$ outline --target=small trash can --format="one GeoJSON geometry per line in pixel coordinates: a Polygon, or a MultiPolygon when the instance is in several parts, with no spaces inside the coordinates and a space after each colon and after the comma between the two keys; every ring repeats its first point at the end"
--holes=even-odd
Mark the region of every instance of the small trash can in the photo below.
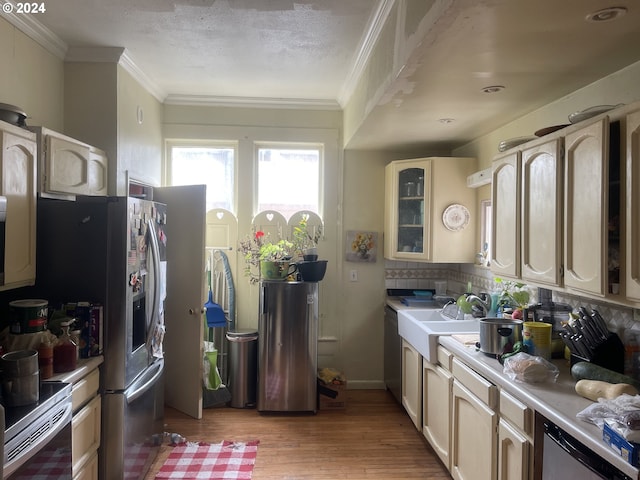
{"type": "Polygon", "coordinates": [[[230,406],[236,408],[254,408],[256,404],[257,380],[258,338],[258,332],[255,330],[245,330],[241,331],[227,332],[226,336],[229,348],[228,355],[229,371],[227,388],[228,387],[231,394],[230,406]]]}

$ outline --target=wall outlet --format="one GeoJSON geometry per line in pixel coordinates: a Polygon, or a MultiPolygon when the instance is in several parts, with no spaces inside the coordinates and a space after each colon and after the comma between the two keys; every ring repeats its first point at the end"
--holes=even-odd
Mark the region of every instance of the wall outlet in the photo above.
{"type": "Polygon", "coordinates": [[[350,281],[353,282],[357,282],[358,280],[358,275],[357,270],[350,270],[350,281]]]}

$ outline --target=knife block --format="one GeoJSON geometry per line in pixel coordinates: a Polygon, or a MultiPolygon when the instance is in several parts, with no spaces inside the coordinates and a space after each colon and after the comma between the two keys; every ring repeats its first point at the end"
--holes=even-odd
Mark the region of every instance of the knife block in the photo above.
{"type": "Polygon", "coordinates": [[[610,332],[609,337],[595,348],[593,355],[590,359],[582,357],[574,353],[571,354],[570,361],[571,366],[578,362],[589,362],[607,369],[620,373],[624,373],[624,346],[617,334],[610,332]]]}

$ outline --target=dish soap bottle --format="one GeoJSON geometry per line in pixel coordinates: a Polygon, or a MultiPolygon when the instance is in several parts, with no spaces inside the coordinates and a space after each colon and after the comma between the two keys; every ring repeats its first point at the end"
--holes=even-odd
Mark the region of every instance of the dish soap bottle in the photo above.
{"type": "Polygon", "coordinates": [[[57,373],[62,373],[72,371],[76,369],[78,352],[77,349],[77,345],[72,339],[69,333],[70,325],[73,322],[64,322],[60,324],[63,331],[62,335],[59,337],[58,342],[54,347],[53,352],[53,357],[54,371],[57,373]]]}

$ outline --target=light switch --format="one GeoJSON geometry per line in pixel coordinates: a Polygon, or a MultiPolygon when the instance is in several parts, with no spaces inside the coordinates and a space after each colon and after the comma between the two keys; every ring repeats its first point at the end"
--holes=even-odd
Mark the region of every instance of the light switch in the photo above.
{"type": "Polygon", "coordinates": [[[350,281],[355,282],[359,281],[358,280],[358,275],[357,270],[350,270],[350,281]]]}

